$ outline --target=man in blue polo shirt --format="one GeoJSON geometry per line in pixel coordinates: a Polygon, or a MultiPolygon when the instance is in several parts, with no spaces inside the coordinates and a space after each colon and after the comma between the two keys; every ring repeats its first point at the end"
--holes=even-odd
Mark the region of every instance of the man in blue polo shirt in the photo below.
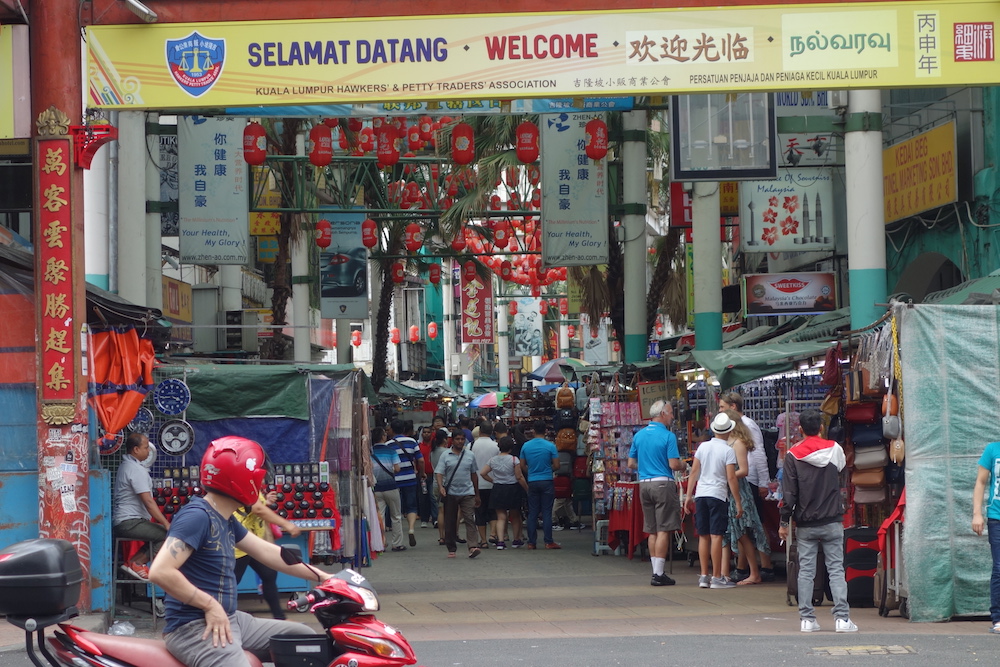
{"type": "Polygon", "coordinates": [[[673,422],[672,404],[659,399],[650,408],[651,421],[645,428],[635,434],[629,453],[628,466],[638,470],[639,492],[643,512],[644,532],[649,533],[648,542],[652,571],[651,586],[675,585],[675,581],[663,572],[669,543],[669,533],[681,528],[680,505],[673,470],[684,470],[685,464],[681,461],[676,437],[668,428],[673,422]]]}
{"type": "Polygon", "coordinates": [[[533,425],[530,433],[533,437],[523,444],[520,454],[520,465],[528,484],[528,516],[527,523],[528,541],[525,549],[536,549],[537,523],[540,512],[543,520],[543,536],[546,549],[561,549],[561,545],[553,541],[552,532],[552,513],[555,494],[554,481],[554,472],[559,469],[558,453],[554,443],[544,438],[546,427],[544,420],[538,420],[533,425]]]}

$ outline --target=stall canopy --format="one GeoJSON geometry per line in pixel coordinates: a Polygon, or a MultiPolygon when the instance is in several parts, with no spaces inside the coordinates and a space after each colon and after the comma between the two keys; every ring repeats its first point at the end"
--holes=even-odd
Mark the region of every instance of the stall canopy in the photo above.
{"type": "Polygon", "coordinates": [[[423,390],[403,384],[390,378],[386,378],[382,386],[378,391],[379,397],[390,397],[406,399],[422,399],[427,397],[427,392],[423,390]]]}
{"type": "MultiPolygon", "coordinates": [[[[723,390],[728,388],[770,375],[792,370],[800,360],[824,355],[831,342],[821,343],[798,343],[766,344],[721,350],[695,350],[690,353],[696,362],[716,376],[723,390]]],[[[688,360],[687,354],[671,358],[675,361],[683,362],[688,360]]]]}

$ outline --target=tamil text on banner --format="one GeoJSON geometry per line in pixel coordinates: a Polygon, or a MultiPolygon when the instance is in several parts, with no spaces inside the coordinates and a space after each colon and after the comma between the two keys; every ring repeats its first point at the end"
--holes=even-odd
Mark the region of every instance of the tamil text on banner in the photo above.
{"type": "Polygon", "coordinates": [[[543,114],[540,118],[540,136],[542,179],[542,262],[544,266],[589,266],[608,262],[608,224],[606,166],[605,160],[591,160],[586,153],[586,124],[603,115],[590,113],[543,114]]]}
{"type": "Polygon", "coordinates": [[[950,121],[910,139],[892,146],[883,151],[884,222],[888,223],[912,216],[934,208],[957,201],[956,136],[956,121],[950,121]]]}
{"type": "Polygon", "coordinates": [[[779,168],[779,178],[775,180],[744,182],[740,188],[740,236],[742,249],[749,252],[788,252],[827,249],[834,248],[833,202],[833,172],[827,168],[779,168]]]}
{"type": "Polygon", "coordinates": [[[763,316],[809,314],[831,311],[836,309],[836,273],[805,272],[803,273],[769,274],[750,274],[745,276],[744,296],[745,300],[745,316],[763,316]]]}
{"type": "Polygon", "coordinates": [[[242,157],[244,120],[226,117],[181,116],[178,121],[179,184],[179,249],[181,262],[192,264],[248,264],[248,204],[246,188],[248,180],[247,167],[242,157]]]}
{"type": "Polygon", "coordinates": [[[370,314],[368,288],[368,250],[362,243],[361,224],[366,217],[363,213],[331,212],[322,216],[331,223],[331,244],[320,252],[320,263],[321,317],[335,319],[366,319],[370,314]]]}
{"type": "Polygon", "coordinates": [[[461,311],[460,315],[461,337],[462,344],[491,344],[495,342],[495,324],[494,301],[491,282],[489,278],[484,278],[477,273],[467,277],[463,271],[461,279],[461,311]]]}
{"type": "Polygon", "coordinates": [[[635,96],[691,93],[985,85],[996,83],[992,26],[1000,20],[1000,5],[994,0],[946,2],[842,3],[748,7],[671,8],[643,10],[374,18],[88,26],[85,37],[88,54],[88,106],[158,108],[225,107],[386,101],[635,96]]]}
{"type": "Polygon", "coordinates": [[[527,297],[521,297],[513,300],[517,305],[517,311],[513,318],[513,337],[512,354],[516,356],[539,356],[543,354],[542,319],[539,306],[539,299],[527,297]]]}

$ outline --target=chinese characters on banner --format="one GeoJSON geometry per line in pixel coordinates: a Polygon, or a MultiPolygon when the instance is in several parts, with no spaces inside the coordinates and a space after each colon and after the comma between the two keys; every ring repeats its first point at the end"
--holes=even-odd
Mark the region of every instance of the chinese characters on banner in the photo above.
{"type": "Polygon", "coordinates": [[[242,158],[243,129],[246,120],[222,117],[183,116],[178,119],[179,177],[179,246],[181,262],[195,264],[246,264],[248,260],[248,230],[247,167],[242,158]]]}
{"type": "Polygon", "coordinates": [[[608,222],[606,160],[593,161],[586,154],[585,125],[596,117],[593,113],[542,114],[540,132],[542,182],[542,262],[544,266],[588,266],[608,262],[608,222]]]}
{"type": "Polygon", "coordinates": [[[40,320],[40,344],[42,348],[42,362],[40,383],[42,401],[73,401],[75,397],[74,377],[77,344],[72,311],[72,250],[70,240],[72,191],[71,145],[68,139],[38,139],[39,171],[39,199],[37,213],[39,220],[40,237],[38,247],[41,278],[39,282],[43,303],[40,320]]]}
{"type": "Polygon", "coordinates": [[[495,343],[494,310],[494,302],[492,290],[492,285],[477,274],[470,280],[463,274],[461,280],[461,314],[460,318],[461,328],[461,339],[463,344],[491,344],[495,343]]]}
{"type": "Polygon", "coordinates": [[[958,190],[956,159],[956,121],[950,121],[883,150],[883,172],[884,220],[886,224],[912,216],[954,202],[958,200],[958,190]]]}

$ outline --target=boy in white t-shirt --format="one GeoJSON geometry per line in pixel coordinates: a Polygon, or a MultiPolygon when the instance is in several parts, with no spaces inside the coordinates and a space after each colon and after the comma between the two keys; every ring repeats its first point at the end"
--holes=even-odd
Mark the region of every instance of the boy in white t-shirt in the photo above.
{"type": "Polygon", "coordinates": [[[743,513],[736,473],[736,454],[723,437],[734,429],[734,422],[724,413],[720,413],[712,420],[711,429],[715,437],[699,445],[696,451],[681,510],[688,514],[691,498],[695,500],[696,528],[699,535],[699,557],[701,572],[699,579],[699,588],[725,589],[735,587],[736,583],[722,575],[723,538],[728,528],[728,498],[730,493],[734,496],[738,519],[743,513]],[[708,569],[711,561],[711,575],[708,569]]]}

